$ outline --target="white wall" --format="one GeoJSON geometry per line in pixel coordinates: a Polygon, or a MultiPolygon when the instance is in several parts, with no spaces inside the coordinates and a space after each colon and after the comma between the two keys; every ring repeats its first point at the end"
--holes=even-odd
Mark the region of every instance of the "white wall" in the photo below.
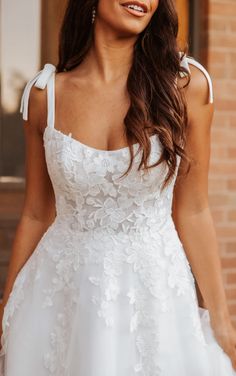
{"type": "Polygon", "coordinates": [[[1,18],[0,29],[1,45],[0,43],[1,62],[2,106],[5,112],[12,112],[16,111],[19,98],[17,96],[17,88],[22,88],[24,81],[29,80],[40,68],[40,49],[41,15],[41,0],[1,0],[1,18]]]}

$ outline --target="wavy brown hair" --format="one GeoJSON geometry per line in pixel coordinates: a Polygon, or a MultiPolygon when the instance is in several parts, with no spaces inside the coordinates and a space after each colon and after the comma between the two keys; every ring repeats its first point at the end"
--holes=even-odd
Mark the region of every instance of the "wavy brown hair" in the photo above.
{"type": "MultiPolygon", "coordinates": [[[[188,157],[184,149],[186,138],[187,116],[186,104],[182,92],[177,86],[177,79],[179,72],[189,73],[180,65],[181,59],[177,43],[178,25],[178,16],[172,0],[160,0],[158,7],[147,27],[139,35],[134,46],[134,56],[127,80],[127,88],[130,99],[130,106],[124,120],[126,134],[131,157],[129,165],[125,175],[129,172],[132,166],[134,155],[133,146],[133,140],[139,144],[139,150],[142,149],[142,157],[138,169],[144,168],[144,170],[155,167],[162,162],[166,162],[168,169],[162,188],[163,190],[176,171],[177,163],[177,154],[188,162],[188,171],[190,166],[188,157]],[[158,134],[163,149],[158,161],[151,165],[147,164],[151,149],[150,134],[158,134]]],[[[59,61],[57,65],[58,72],[72,69],[80,64],[93,43],[93,26],[91,22],[92,8],[97,6],[98,0],[69,0],[60,32],[59,45],[59,61]]]]}

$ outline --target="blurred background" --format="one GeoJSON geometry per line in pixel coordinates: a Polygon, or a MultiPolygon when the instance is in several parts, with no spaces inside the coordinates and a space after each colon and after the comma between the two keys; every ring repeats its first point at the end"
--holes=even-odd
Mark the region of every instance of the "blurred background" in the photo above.
{"type": "MultiPolygon", "coordinates": [[[[212,129],[212,140],[209,182],[209,198],[216,229],[222,261],[224,279],[231,313],[236,325],[236,0],[176,0],[180,23],[179,38],[180,47],[188,43],[189,47],[189,55],[193,56],[207,68],[213,80],[215,99],[215,114],[212,129]]],[[[0,26],[0,108],[0,299],[2,294],[14,232],[22,207],[24,191],[24,142],[22,122],[22,117],[19,112],[20,100],[25,83],[30,79],[48,62],[57,64],[58,33],[67,1],[63,0],[0,0],[1,21],[0,26]]]]}

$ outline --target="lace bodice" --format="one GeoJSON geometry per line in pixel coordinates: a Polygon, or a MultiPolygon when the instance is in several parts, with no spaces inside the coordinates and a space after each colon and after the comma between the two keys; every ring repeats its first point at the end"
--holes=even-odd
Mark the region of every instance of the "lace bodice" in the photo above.
{"type": "MultiPolygon", "coordinates": [[[[166,169],[162,166],[147,173],[137,172],[137,165],[140,160],[141,153],[137,154],[131,172],[120,180],[120,176],[126,171],[130,151],[126,148],[115,151],[105,152],[82,145],[75,140],[57,131],[47,128],[44,136],[48,169],[53,183],[56,199],[57,216],[59,220],[67,221],[74,230],[81,231],[104,227],[117,231],[137,231],[145,226],[161,224],[171,212],[171,194],[173,183],[161,195],[159,187],[163,180],[166,169]]],[[[151,136],[152,151],[150,160],[152,164],[161,154],[161,145],[157,137],[151,136]]],[[[134,149],[138,149],[136,144],[134,149]]]]}

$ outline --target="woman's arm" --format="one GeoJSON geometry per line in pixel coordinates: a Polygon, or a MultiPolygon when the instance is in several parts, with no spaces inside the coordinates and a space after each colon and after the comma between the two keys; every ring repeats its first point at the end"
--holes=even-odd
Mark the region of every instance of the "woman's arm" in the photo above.
{"type": "MultiPolygon", "coordinates": [[[[193,160],[191,169],[186,177],[177,176],[174,192],[173,203],[173,210],[172,215],[180,238],[191,266],[192,270],[201,293],[206,307],[209,311],[212,325],[219,342],[226,353],[230,355],[233,364],[236,369],[236,353],[235,349],[236,339],[236,334],[231,324],[223,282],[222,272],[216,233],[209,205],[208,196],[208,175],[210,156],[211,128],[213,112],[213,105],[208,103],[208,83],[204,74],[197,68],[191,65],[191,81],[189,85],[185,90],[189,119],[187,141],[185,149],[193,160]]],[[[182,160],[180,164],[179,172],[184,171],[186,167],[182,160]]]]}
{"type": "Polygon", "coordinates": [[[45,159],[42,133],[45,126],[47,117],[46,112],[47,105],[46,90],[40,90],[36,87],[32,87],[29,100],[29,115],[28,120],[24,122],[25,145],[26,149],[25,171],[26,185],[23,208],[20,219],[18,223],[11,250],[11,255],[1,308],[0,317],[1,322],[3,310],[13,286],[16,276],[34,250],[41,237],[55,217],[55,202],[53,190],[47,170],[45,159]]]}

